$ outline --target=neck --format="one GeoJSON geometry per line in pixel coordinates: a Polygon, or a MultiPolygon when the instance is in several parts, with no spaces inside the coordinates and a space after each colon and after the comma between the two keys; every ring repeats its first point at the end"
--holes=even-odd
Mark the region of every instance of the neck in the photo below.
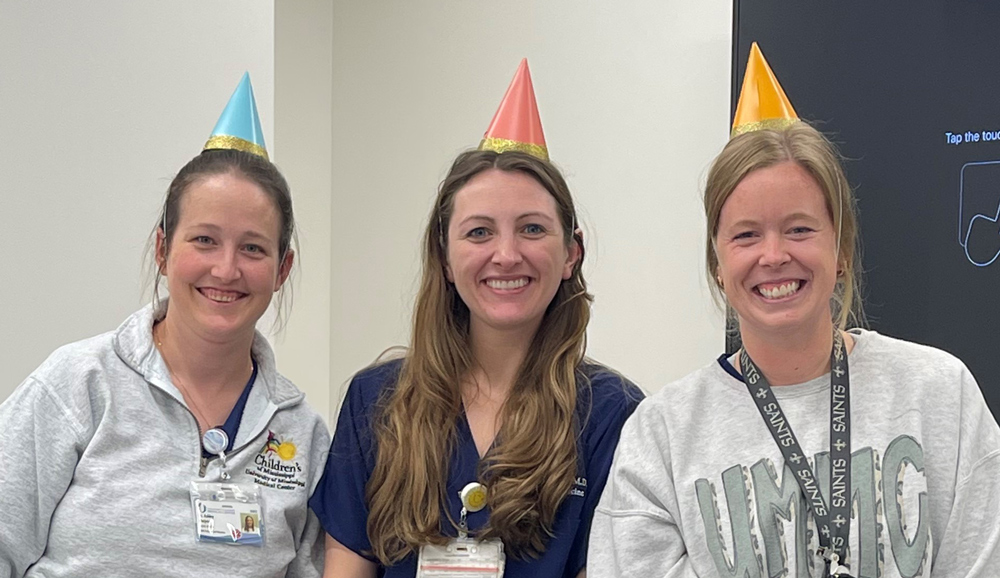
{"type": "Polygon", "coordinates": [[[823,375],[830,371],[830,358],[833,342],[833,323],[828,319],[807,330],[778,334],[763,334],[750,330],[741,331],[742,346],[772,386],[799,384],[823,375]]]}
{"type": "Polygon", "coordinates": [[[477,384],[480,391],[485,391],[492,399],[506,398],[515,380],[528,351],[537,328],[526,329],[496,330],[489,328],[478,327],[474,324],[470,329],[470,341],[473,357],[476,364],[472,369],[472,383],[477,384]]]}
{"type": "Polygon", "coordinates": [[[253,337],[253,332],[235,339],[221,342],[208,339],[185,325],[171,318],[168,311],[167,316],[154,327],[153,337],[172,374],[182,379],[187,386],[209,393],[217,393],[244,387],[252,369],[250,354],[253,337]]]}

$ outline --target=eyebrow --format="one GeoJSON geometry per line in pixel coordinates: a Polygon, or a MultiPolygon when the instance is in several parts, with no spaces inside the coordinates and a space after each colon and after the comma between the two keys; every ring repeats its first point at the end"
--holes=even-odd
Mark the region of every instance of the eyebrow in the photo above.
{"type": "MultiPolygon", "coordinates": [[[[555,221],[551,216],[539,211],[532,211],[520,215],[515,219],[518,221],[528,218],[540,218],[549,221],[555,221]]],[[[462,220],[459,224],[460,227],[470,221],[481,221],[493,224],[497,221],[493,218],[485,215],[472,215],[462,220]]]]}
{"type": "MultiPolygon", "coordinates": [[[[252,230],[242,232],[241,236],[249,238],[272,242],[273,242],[273,239],[263,234],[252,230]]],[[[219,232],[222,230],[219,226],[209,223],[198,223],[189,227],[192,229],[206,229],[213,232],[219,232]]]]}
{"type": "MultiPolygon", "coordinates": [[[[818,222],[821,220],[809,214],[801,212],[797,212],[787,216],[781,222],[786,222],[798,220],[805,220],[813,222],[818,222]]],[[[752,219],[743,219],[729,226],[727,229],[741,228],[755,226],[760,222],[752,219]]]]}

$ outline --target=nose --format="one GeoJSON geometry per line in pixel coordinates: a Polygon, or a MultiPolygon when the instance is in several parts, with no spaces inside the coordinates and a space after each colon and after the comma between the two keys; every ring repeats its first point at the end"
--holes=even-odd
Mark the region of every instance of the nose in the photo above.
{"type": "Polygon", "coordinates": [[[518,243],[517,235],[500,235],[497,241],[493,255],[492,262],[502,268],[509,268],[522,262],[523,258],[518,243]]]}
{"type": "Polygon", "coordinates": [[[212,266],[211,273],[215,278],[225,282],[231,282],[237,280],[241,277],[241,272],[239,267],[237,249],[225,249],[216,253],[217,257],[212,266]]]}
{"type": "Polygon", "coordinates": [[[786,246],[787,241],[782,235],[776,234],[766,235],[761,246],[762,252],[758,263],[763,266],[776,267],[788,263],[791,259],[786,246]]]}

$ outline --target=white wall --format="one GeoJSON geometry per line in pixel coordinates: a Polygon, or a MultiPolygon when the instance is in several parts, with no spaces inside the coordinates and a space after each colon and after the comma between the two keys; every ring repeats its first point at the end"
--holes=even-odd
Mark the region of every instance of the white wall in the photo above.
{"type": "MultiPolygon", "coordinates": [[[[333,104],[332,348],[331,380],[341,383],[392,344],[405,344],[418,267],[418,242],[437,186],[457,152],[478,144],[521,58],[528,57],[551,157],[563,169],[582,211],[588,246],[586,273],[596,300],[589,336],[591,356],[617,368],[650,391],[710,361],[724,348],[721,316],[712,305],[702,271],[703,225],[699,197],[706,167],[728,138],[731,1],[637,0],[622,2],[568,0],[487,2],[460,0],[416,0],[408,2],[344,1],[334,3],[333,104]]],[[[332,396],[333,411],[342,394],[332,396]]]]}
{"type": "Polygon", "coordinates": [[[0,231],[4,274],[0,298],[0,400],[58,345],[113,328],[140,304],[141,250],[170,178],[201,146],[244,68],[251,71],[268,146],[293,187],[302,243],[293,312],[285,334],[274,339],[281,369],[303,388],[314,406],[335,415],[346,380],[390,345],[405,344],[418,271],[418,242],[435,189],[458,151],[477,145],[522,55],[529,58],[551,155],[567,176],[583,215],[588,247],[586,275],[597,298],[590,333],[590,355],[621,370],[650,391],[712,359],[723,347],[721,316],[711,303],[702,271],[703,229],[699,198],[706,166],[727,139],[731,3],[727,0],[545,1],[471,2],[464,0],[289,2],[172,0],[155,4],[105,0],[99,6],[48,0],[32,3],[0,2],[0,231]]]}
{"type": "Polygon", "coordinates": [[[333,140],[332,121],[332,88],[333,4],[327,1],[305,2],[278,2],[275,6],[275,162],[288,180],[293,194],[300,248],[293,284],[294,292],[293,308],[284,332],[272,338],[281,371],[307,393],[307,400],[325,416],[336,399],[337,387],[331,387],[331,254],[335,249],[331,244],[331,206],[332,172],[330,163],[333,140]]]}
{"type": "Polygon", "coordinates": [[[142,253],[169,181],[182,165],[199,152],[244,70],[250,70],[267,143],[273,142],[273,2],[239,0],[140,2],[129,0],[103,0],[99,3],[38,0],[30,2],[0,1],[0,272],[0,399],[4,399],[56,346],[113,329],[141,304],[142,253]]]}

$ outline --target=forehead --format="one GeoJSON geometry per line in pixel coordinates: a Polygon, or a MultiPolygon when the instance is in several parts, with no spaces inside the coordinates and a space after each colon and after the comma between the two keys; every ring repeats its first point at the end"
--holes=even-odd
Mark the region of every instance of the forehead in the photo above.
{"type": "Polygon", "coordinates": [[[506,216],[515,216],[527,212],[540,212],[558,220],[558,212],[555,200],[551,193],[532,177],[520,171],[502,171],[498,169],[491,169],[473,177],[469,182],[456,193],[453,203],[452,223],[469,216],[478,215],[499,218],[506,216]]]}
{"type": "Polygon", "coordinates": [[[735,188],[722,207],[719,223],[720,227],[743,220],[765,221],[780,220],[792,214],[803,214],[822,220],[830,220],[826,197],[821,187],[808,171],[794,162],[789,161],[755,170],[746,175],[735,188]]]}
{"type": "Polygon", "coordinates": [[[177,227],[194,226],[201,224],[210,224],[222,227],[227,226],[249,230],[268,235],[277,235],[280,219],[276,205],[259,185],[242,176],[230,173],[209,175],[195,181],[189,186],[180,202],[180,219],[177,227]]]}

